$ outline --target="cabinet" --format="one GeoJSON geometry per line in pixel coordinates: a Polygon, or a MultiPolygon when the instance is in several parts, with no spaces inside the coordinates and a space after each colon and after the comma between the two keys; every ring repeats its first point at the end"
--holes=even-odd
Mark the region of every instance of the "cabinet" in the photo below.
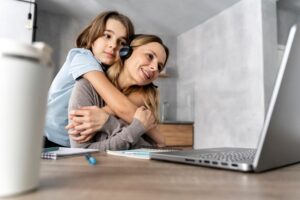
{"type": "Polygon", "coordinates": [[[173,124],[167,123],[162,123],[164,124],[159,124],[158,127],[160,131],[160,133],[164,135],[165,136],[166,146],[183,146],[192,147],[193,145],[193,123],[184,124],[172,123],[173,124]]]}

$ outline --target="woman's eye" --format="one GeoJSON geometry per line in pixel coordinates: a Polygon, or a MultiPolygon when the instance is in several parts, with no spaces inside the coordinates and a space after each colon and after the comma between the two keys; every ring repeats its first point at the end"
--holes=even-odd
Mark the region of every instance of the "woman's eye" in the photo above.
{"type": "Polygon", "coordinates": [[[147,54],[147,58],[150,60],[151,60],[155,57],[151,54],[147,54]]]}
{"type": "Polygon", "coordinates": [[[160,73],[163,69],[163,66],[162,65],[158,65],[158,70],[160,73]]]}

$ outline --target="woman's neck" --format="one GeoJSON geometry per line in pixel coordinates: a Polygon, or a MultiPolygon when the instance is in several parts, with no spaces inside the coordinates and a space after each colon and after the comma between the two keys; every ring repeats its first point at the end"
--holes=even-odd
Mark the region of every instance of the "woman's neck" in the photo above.
{"type": "Polygon", "coordinates": [[[125,90],[124,89],[129,87],[133,85],[133,82],[130,75],[125,71],[127,70],[122,70],[118,78],[118,85],[119,85],[121,90],[125,90]]]}

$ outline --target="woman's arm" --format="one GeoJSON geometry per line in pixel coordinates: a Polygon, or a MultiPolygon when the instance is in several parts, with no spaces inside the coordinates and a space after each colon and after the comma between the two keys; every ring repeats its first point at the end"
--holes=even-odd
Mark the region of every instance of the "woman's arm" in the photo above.
{"type": "Polygon", "coordinates": [[[109,116],[105,111],[99,108],[105,105],[105,104],[88,81],[82,78],[76,82],[73,89],[70,97],[68,110],[69,110],[69,125],[66,127],[73,140],[83,142],[85,142],[91,139],[97,131],[99,131],[103,125],[107,120],[109,116]],[[77,112],[72,114],[74,109],[81,109],[76,111],[77,112]],[[87,106],[82,110],[81,106],[87,106]],[[84,123],[87,121],[92,123],[84,123]]]}
{"type": "Polygon", "coordinates": [[[111,150],[122,150],[134,148],[137,148],[141,146],[151,146],[152,144],[144,140],[142,136],[145,131],[144,125],[138,119],[134,119],[132,123],[127,126],[118,119],[111,115],[108,120],[104,125],[100,132],[95,135],[92,140],[83,143],[79,143],[75,141],[70,137],[70,143],[72,148],[84,148],[99,149],[100,151],[111,150]]]}
{"type": "MultiPolygon", "coordinates": [[[[155,127],[145,133],[153,140],[159,147],[164,147],[165,145],[165,139],[163,135],[161,134],[160,133],[156,125],[155,127]]],[[[131,93],[128,97],[130,101],[134,104],[139,107],[141,106],[145,106],[144,103],[144,96],[138,92],[133,92],[135,93],[131,93]]],[[[153,118],[153,114],[152,112],[152,116],[153,118]]]]}

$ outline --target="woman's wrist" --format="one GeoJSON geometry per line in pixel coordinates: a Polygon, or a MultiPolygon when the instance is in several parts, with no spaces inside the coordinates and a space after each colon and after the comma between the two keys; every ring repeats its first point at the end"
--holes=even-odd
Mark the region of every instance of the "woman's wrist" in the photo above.
{"type": "Polygon", "coordinates": [[[164,147],[165,145],[165,137],[161,134],[157,128],[156,126],[155,128],[154,128],[150,130],[146,133],[149,137],[153,139],[159,147],[164,147]]]}

